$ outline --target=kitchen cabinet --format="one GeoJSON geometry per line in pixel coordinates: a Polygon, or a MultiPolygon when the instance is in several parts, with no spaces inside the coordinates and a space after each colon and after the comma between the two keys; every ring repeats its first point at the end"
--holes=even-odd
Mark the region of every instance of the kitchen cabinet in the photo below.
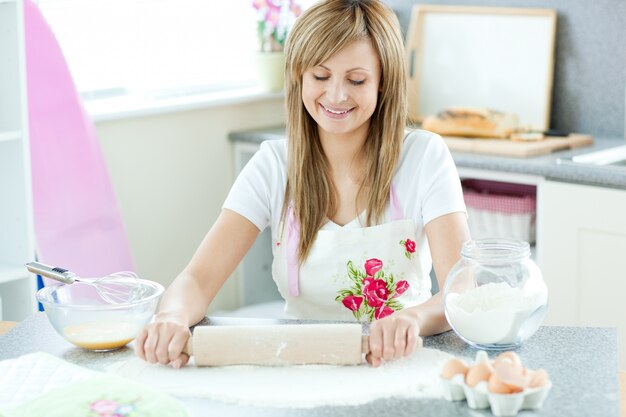
{"type": "MultiPolygon", "coordinates": [[[[482,180],[493,181],[501,183],[528,185],[532,186],[536,189],[540,188],[545,179],[540,176],[519,173],[497,172],[487,170],[459,167],[458,168],[459,175],[462,180],[482,180]]],[[[508,231],[512,235],[497,235],[488,237],[516,238],[517,236],[526,234],[522,228],[532,227],[536,229],[536,224],[533,224],[520,215],[516,215],[515,218],[500,215],[499,219],[494,212],[491,219],[483,219],[484,224],[490,220],[494,222],[502,222],[496,227],[486,227],[487,230],[499,230],[504,232],[508,231]]],[[[537,261],[537,252],[541,242],[538,237],[539,231],[535,230],[536,239],[531,249],[531,257],[537,261]]],[[[491,215],[491,212],[484,212],[485,216],[491,215]]],[[[476,238],[475,233],[470,229],[473,237],[476,238]]],[[[528,231],[529,236],[534,234],[528,231]]],[[[484,229],[482,234],[486,233],[484,229]]],[[[530,239],[521,239],[525,241],[530,239]]],[[[468,206],[468,214],[470,210],[468,206]]],[[[470,227],[472,223],[470,220],[470,227]]]]}
{"type": "MultiPolygon", "coordinates": [[[[626,308],[623,301],[626,289],[626,190],[547,181],[540,187],[538,210],[542,242],[540,257],[542,271],[550,292],[550,303],[546,323],[558,325],[606,326],[616,326],[623,339],[626,334],[626,308]]],[[[626,343],[621,343],[620,350],[620,363],[623,368],[626,363],[626,343]]]]}
{"type": "Polygon", "coordinates": [[[22,0],[0,0],[0,197],[0,317],[5,320],[19,321],[32,314],[36,309],[35,297],[36,279],[23,268],[24,263],[33,259],[35,253],[34,242],[28,135],[25,68],[23,10],[22,0]]]}
{"type": "MultiPolygon", "coordinates": [[[[519,184],[535,185],[537,189],[536,244],[533,249],[533,256],[541,269],[550,293],[549,309],[544,323],[553,325],[577,326],[616,326],[621,334],[626,334],[625,308],[623,299],[626,291],[626,190],[621,189],[553,181],[540,176],[473,169],[459,167],[459,173],[462,178],[494,180],[519,184]]],[[[626,366],[626,344],[622,343],[619,352],[620,366],[626,366]]]]}
{"type": "MultiPolygon", "coordinates": [[[[274,282],[272,276],[272,265],[273,259],[271,237],[271,229],[268,227],[258,236],[255,242],[239,265],[237,273],[237,285],[239,292],[239,303],[243,306],[274,301],[282,299],[274,282]]],[[[260,147],[258,143],[234,142],[234,151],[235,159],[234,164],[236,177],[260,147]]]]}

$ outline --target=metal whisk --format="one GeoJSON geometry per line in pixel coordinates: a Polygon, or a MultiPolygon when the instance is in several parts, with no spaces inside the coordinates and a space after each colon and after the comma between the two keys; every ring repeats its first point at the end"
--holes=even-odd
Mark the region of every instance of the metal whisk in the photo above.
{"type": "Polygon", "coordinates": [[[92,286],[103,300],[110,304],[124,304],[134,302],[142,298],[146,289],[139,283],[137,275],[132,272],[120,272],[102,277],[93,279],[84,279],[79,277],[75,273],[60,267],[52,267],[48,265],[37,262],[30,262],[25,264],[26,268],[31,272],[69,285],[78,282],[92,286]]]}

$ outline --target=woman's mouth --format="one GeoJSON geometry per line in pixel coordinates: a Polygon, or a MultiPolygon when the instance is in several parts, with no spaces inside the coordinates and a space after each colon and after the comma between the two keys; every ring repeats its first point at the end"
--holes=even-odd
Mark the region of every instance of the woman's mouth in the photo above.
{"type": "Polygon", "coordinates": [[[319,105],[325,115],[333,119],[343,119],[347,117],[355,108],[338,109],[328,108],[323,105],[320,103],[319,105]]]}

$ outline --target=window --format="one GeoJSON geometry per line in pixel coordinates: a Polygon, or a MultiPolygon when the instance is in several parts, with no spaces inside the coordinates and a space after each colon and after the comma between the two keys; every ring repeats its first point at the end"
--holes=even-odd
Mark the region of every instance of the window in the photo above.
{"type": "Polygon", "coordinates": [[[255,11],[248,0],[40,0],[38,4],[59,41],[78,89],[85,99],[108,97],[127,94],[138,94],[150,98],[198,93],[253,85],[256,77],[253,52],[257,47],[255,11]]]}

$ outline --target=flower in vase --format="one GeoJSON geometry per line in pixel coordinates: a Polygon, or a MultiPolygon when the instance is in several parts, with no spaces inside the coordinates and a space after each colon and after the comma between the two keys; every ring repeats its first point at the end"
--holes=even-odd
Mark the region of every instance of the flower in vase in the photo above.
{"type": "Polygon", "coordinates": [[[252,0],[252,6],[257,12],[257,34],[259,39],[260,49],[263,52],[271,52],[282,51],[289,31],[297,17],[301,14],[302,10],[296,0],[252,0]]]}

